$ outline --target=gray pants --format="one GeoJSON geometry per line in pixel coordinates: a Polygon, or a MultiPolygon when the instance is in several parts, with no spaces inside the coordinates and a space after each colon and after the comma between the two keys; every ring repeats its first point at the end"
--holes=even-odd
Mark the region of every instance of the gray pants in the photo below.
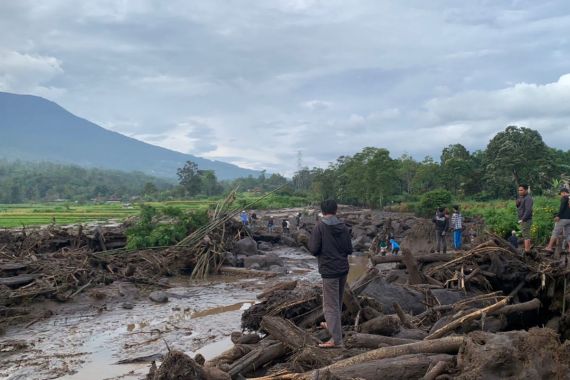
{"type": "Polygon", "coordinates": [[[341,319],[343,300],[344,289],[348,275],[345,275],[337,278],[323,278],[323,306],[324,316],[330,333],[335,344],[336,345],[343,345],[342,332],[342,326],[341,319]]]}
{"type": "Polygon", "coordinates": [[[445,231],[437,231],[436,229],[436,241],[437,247],[436,251],[439,253],[442,247],[443,249],[443,253],[446,253],[447,248],[446,235],[441,235],[443,234],[441,233],[445,231]]]}

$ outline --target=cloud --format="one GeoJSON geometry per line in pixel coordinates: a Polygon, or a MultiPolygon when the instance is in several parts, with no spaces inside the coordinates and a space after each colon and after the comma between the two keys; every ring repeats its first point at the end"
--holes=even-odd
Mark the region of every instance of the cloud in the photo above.
{"type": "Polygon", "coordinates": [[[443,147],[459,141],[472,150],[486,146],[489,138],[512,122],[540,130],[546,142],[565,149],[570,145],[569,113],[570,21],[570,3],[562,0],[495,2],[480,0],[465,2],[449,0],[399,2],[363,0],[353,3],[338,0],[210,1],[93,0],[88,2],[19,0],[0,2],[0,90],[43,95],[80,116],[127,135],[174,150],[237,163],[247,167],[291,174],[296,170],[296,153],[301,150],[305,166],[324,165],[342,155],[354,154],[366,146],[388,147],[394,157],[406,151],[420,160],[426,153],[438,158],[443,147]]]}
{"type": "Polygon", "coordinates": [[[564,116],[570,117],[570,73],[561,76],[556,82],[543,84],[527,83],[520,83],[510,87],[492,91],[472,91],[456,94],[449,97],[433,99],[427,102],[426,107],[430,116],[434,123],[441,124],[462,121],[473,121],[495,119],[510,119],[514,120],[550,118],[564,116]]]}
{"type": "Polygon", "coordinates": [[[54,57],[35,54],[25,54],[15,51],[0,50],[0,90],[8,92],[26,93],[57,98],[63,94],[66,90],[49,85],[50,81],[57,76],[63,74],[63,70],[60,61],[54,57]]]}
{"type": "Polygon", "coordinates": [[[321,100],[311,100],[302,103],[301,106],[312,111],[322,111],[330,109],[333,107],[333,103],[321,100]]]}

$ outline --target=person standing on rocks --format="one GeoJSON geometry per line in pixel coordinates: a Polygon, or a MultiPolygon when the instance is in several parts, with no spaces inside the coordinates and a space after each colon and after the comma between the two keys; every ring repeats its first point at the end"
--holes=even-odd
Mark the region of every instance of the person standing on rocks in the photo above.
{"type": "Polygon", "coordinates": [[[550,254],[554,253],[554,246],[558,238],[562,235],[566,240],[570,247],[570,215],[569,192],[568,188],[561,188],[560,191],[561,200],[559,210],[554,219],[555,223],[553,231],[549,242],[547,246],[544,250],[550,254]]]}
{"type": "Polygon", "coordinates": [[[451,217],[451,227],[453,230],[453,240],[454,248],[457,250],[461,248],[462,244],[463,219],[463,217],[459,210],[459,206],[456,204],[453,208],[453,213],[451,217]]]}
{"type": "Polygon", "coordinates": [[[518,222],[521,227],[522,236],[524,240],[524,253],[526,254],[530,253],[531,249],[531,231],[533,211],[533,200],[528,191],[529,187],[527,184],[520,184],[518,188],[518,192],[519,196],[516,201],[517,212],[518,216],[518,222]]]}
{"type": "Polygon", "coordinates": [[[269,216],[269,218],[267,226],[269,232],[272,233],[274,228],[274,218],[271,216],[269,216]]]}
{"type": "Polygon", "coordinates": [[[321,203],[321,208],[323,215],[320,221],[313,230],[309,240],[308,247],[310,252],[317,257],[319,272],[322,278],[323,294],[323,309],[326,322],[321,323],[323,327],[327,328],[331,335],[331,340],[319,345],[319,347],[326,348],[338,347],[343,345],[341,317],[344,290],[349,270],[348,255],[352,254],[352,246],[350,232],[347,226],[336,217],[338,206],[335,200],[326,200],[321,203]]]}
{"type": "Polygon", "coordinates": [[[449,227],[449,218],[446,216],[444,207],[440,207],[436,213],[436,214],[432,220],[434,222],[436,231],[436,237],[437,253],[440,253],[443,247],[443,253],[445,254],[447,250],[446,233],[449,227]]]}

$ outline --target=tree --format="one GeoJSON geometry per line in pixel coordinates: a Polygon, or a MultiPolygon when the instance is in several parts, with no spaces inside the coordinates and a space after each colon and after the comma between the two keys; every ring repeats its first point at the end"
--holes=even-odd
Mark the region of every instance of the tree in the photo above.
{"type": "Polygon", "coordinates": [[[471,165],[470,154],[464,146],[460,144],[453,144],[443,149],[441,156],[441,176],[446,188],[451,190],[456,196],[459,190],[463,191],[467,179],[470,178],[472,169],[471,165]]]}
{"type": "Polygon", "coordinates": [[[509,189],[515,189],[517,185],[523,182],[530,184],[534,190],[539,192],[548,188],[551,177],[554,171],[554,166],[552,161],[551,152],[543,141],[541,135],[535,130],[523,127],[509,126],[503,132],[499,132],[487,145],[485,168],[487,181],[502,191],[496,196],[509,196],[514,194],[509,189]]]}
{"type": "Polygon", "coordinates": [[[180,184],[188,195],[193,196],[197,195],[201,189],[202,181],[198,172],[198,168],[197,164],[191,161],[187,161],[183,167],[178,169],[177,172],[180,184]]]}
{"type": "Polygon", "coordinates": [[[155,184],[151,182],[146,182],[143,189],[143,194],[146,195],[152,195],[157,193],[158,191],[158,190],[155,184]]]}
{"type": "Polygon", "coordinates": [[[201,179],[201,188],[204,193],[209,196],[220,194],[224,190],[218,182],[213,170],[199,170],[198,172],[201,179]]]}
{"type": "Polygon", "coordinates": [[[417,169],[414,177],[412,182],[415,193],[420,193],[422,194],[433,189],[437,188],[440,183],[441,182],[439,178],[440,174],[440,166],[434,161],[432,157],[426,156],[417,169]]]}
{"type": "Polygon", "coordinates": [[[400,182],[400,186],[401,192],[405,192],[409,194],[413,194],[413,189],[412,182],[415,175],[417,171],[419,164],[408,154],[403,154],[398,160],[398,167],[397,171],[400,182]]]}

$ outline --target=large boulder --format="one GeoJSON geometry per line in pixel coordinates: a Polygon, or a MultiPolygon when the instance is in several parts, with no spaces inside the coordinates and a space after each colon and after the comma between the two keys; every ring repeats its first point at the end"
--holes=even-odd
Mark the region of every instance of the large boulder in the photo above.
{"type": "Polygon", "coordinates": [[[244,257],[244,268],[251,268],[253,264],[258,264],[262,268],[268,268],[273,265],[283,266],[283,260],[278,256],[272,253],[267,253],[264,255],[255,255],[244,257]]]}
{"type": "Polygon", "coordinates": [[[247,237],[240,240],[235,244],[234,249],[234,253],[248,256],[252,255],[256,255],[258,254],[257,245],[256,241],[249,237],[247,237]]]}

